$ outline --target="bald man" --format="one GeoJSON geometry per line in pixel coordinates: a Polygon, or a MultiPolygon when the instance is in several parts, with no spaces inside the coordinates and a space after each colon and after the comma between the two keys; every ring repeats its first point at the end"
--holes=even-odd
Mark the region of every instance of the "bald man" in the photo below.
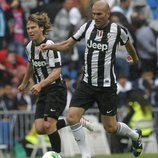
{"type": "Polygon", "coordinates": [[[114,70],[115,64],[115,54],[117,49],[117,45],[120,44],[125,46],[131,57],[129,60],[130,63],[138,63],[138,58],[136,52],[132,44],[129,39],[128,32],[126,29],[116,24],[109,21],[110,9],[108,3],[104,0],[96,0],[92,6],[92,15],[93,19],[82,25],[78,31],[71,37],[65,41],[55,44],[48,45],[44,44],[41,45],[41,49],[45,50],[49,49],[63,51],[69,49],[78,41],[82,38],[85,38],[86,43],[84,69],[83,77],[76,89],[71,101],[70,106],[67,117],[67,120],[70,125],[75,138],[81,150],[82,154],[82,158],[89,158],[90,154],[85,150],[87,150],[82,127],[80,123],[79,124],[80,119],[87,109],[93,106],[94,102],[96,102],[98,106],[102,118],[102,122],[105,129],[107,133],[121,135],[130,137],[132,140],[132,147],[134,156],[139,156],[142,150],[141,137],[141,129],[134,130],[130,129],[125,123],[117,122],[116,116],[117,112],[117,107],[116,103],[117,93],[116,94],[117,89],[116,78],[114,70]]]}

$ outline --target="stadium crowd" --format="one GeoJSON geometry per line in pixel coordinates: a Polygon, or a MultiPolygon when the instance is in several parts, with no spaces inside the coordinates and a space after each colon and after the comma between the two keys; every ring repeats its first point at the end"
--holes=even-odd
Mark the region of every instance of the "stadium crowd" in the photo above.
{"type": "MultiPolygon", "coordinates": [[[[21,82],[26,70],[27,62],[27,57],[25,51],[25,46],[29,40],[27,35],[25,26],[27,17],[32,13],[39,11],[47,12],[51,20],[53,28],[50,34],[48,34],[48,38],[52,39],[55,42],[61,42],[69,37],[86,21],[91,18],[90,11],[90,0],[14,0],[0,0],[0,111],[11,110],[19,110],[30,111],[34,110],[36,97],[29,91],[29,87],[24,93],[18,91],[17,88],[21,82]]],[[[127,61],[128,55],[124,47],[120,46],[116,55],[116,71],[118,83],[118,108],[120,112],[118,119],[123,120],[127,123],[129,123],[131,118],[125,109],[134,109],[132,115],[134,115],[135,110],[132,106],[131,102],[137,102],[142,107],[143,105],[150,105],[151,109],[157,107],[158,109],[158,31],[158,0],[108,0],[111,8],[111,13],[110,20],[119,24],[127,28],[131,39],[137,51],[140,60],[138,64],[134,66],[133,65],[129,65],[127,61]],[[139,97],[133,97],[129,99],[129,93],[133,90],[139,90],[138,95],[142,96],[145,100],[145,104],[141,102],[139,97]]],[[[67,53],[62,53],[62,64],[63,62],[62,73],[63,77],[66,81],[68,94],[67,108],[69,103],[77,82],[81,77],[82,67],[84,60],[84,50],[85,48],[84,39],[78,43],[67,53]]],[[[158,114],[154,113],[153,117],[158,118],[158,114]]],[[[156,130],[158,134],[158,127],[155,126],[156,130]]],[[[32,85],[34,81],[30,81],[30,85],[32,85]]],[[[146,113],[151,112],[148,109],[146,113]]]]}

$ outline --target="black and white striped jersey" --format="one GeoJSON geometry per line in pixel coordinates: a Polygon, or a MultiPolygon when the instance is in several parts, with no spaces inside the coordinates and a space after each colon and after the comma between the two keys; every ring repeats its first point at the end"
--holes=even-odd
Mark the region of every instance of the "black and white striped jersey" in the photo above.
{"type": "Polygon", "coordinates": [[[129,38],[127,30],[119,25],[115,23],[110,23],[103,29],[98,29],[96,28],[94,20],[88,22],[81,26],[79,30],[73,35],[74,40],[75,40],[79,41],[81,38],[85,38],[86,46],[84,60],[84,73],[83,80],[89,84],[93,86],[102,87],[109,87],[116,83],[116,78],[114,70],[115,62],[115,56],[117,49],[118,44],[125,45],[127,42],[129,38]]]}
{"type": "MultiPolygon", "coordinates": [[[[51,73],[53,68],[56,68],[61,67],[61,59],[60,52],[57,51],[47,50],[41,53],[39,49],[40,45],[35,45],[34,42],[30,41],[26,47],[29,62],[32,64],[34,72],[33,77],[35,83],[39,83],[42,80],[46,79],[50,73],[51,73]]],[[[53,41],[45,39],[41,44],[43,43],[50,44],[54,43],[53,41]]],[[[60,75],[60,78],[52,83],[52,84],[59,83],[61,80],[62,79],[60,75]]]]}

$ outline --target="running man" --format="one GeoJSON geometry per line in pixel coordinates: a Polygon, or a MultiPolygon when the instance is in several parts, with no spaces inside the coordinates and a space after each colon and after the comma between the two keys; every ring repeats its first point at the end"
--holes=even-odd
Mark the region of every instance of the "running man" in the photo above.
{"type": "Polygon", "coordinates": [[[99,110],[102,116],[102,122],[105,129],[107,133],[120,135],[127,136],[132,139],[132,145],[133,153],[136,157],[140,155],[142,151],[141,134],[141,130],[139,129],[134,130],[130,128],[125,124],[121,122],[117,122],[116,116],[117,112],[117,107],[116,103],[117,93],[116,76],[114,71],[115,63],[115,56],[117,49],[118,44],[124,45],[130,55],[129,62],[136,64],[139,60],[134,47],[129,39],[128,31],[124,28],[115,23],[111,23],[109,20],[110,12],[110,8],[108,4],[105,0],[96,0],[92,6],[92,14],[93,20],[90,21],[82,25],[78,31],[74,35],[68,39],[62,42],[54,44],[41,44],[41,50],[56,50],[63,51],[69,49],[78,41],[82,38],[85,38],[86,46],[85,53],[84,72],[83,77],[81,81],[78,85],[76,90],[72,98],[70,106],[67,117],[67,120],[71,127],[74,136],[78,138],[78,143],[83,154],[85,152],[84,147],[85,143],[85,139],[83,139],[83,132],[81,124],[79,123],[80,119],[87,109],[88,109],[92,106],[94,102],[97,102],[99,110]]]}

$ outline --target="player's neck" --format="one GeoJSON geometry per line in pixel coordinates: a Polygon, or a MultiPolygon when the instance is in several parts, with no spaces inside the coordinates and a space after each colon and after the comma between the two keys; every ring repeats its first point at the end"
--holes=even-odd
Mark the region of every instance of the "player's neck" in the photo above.
{"type": "Polygon", "coordinates": [[[34,42],[36,46],[42,44],[40,43],[44,43],[42,42],[46,39],[43,35],[43,37],[39,38],[38,39],[33,41],[34,42]]]}
{"type": "Polygon", "coordinates": [[[104,29],[109,23],[109,19],[108,21],[99,27],[97,28],[100,29],[104,29]]]}

